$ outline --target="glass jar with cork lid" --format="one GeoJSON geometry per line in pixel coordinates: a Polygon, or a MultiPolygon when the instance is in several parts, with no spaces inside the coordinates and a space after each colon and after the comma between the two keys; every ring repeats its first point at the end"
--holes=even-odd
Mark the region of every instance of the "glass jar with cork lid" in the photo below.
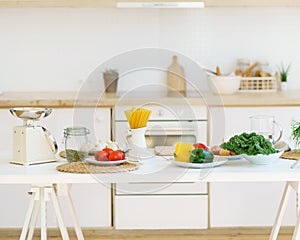
{"type": "Polygon", "coordinates": [[[66,157],[68,162],[74,162],[81,161],[86,160],[84,159],[88,157],[88,148],[87,150],[88,142],[88,134],[90,133],[88,129],[84,127],[81,126],[77,127],[69,127],[65,129],[64,130],[64,137],[65,145],[66,157]]]}
{"type": "Polygon", "coordinates": [[[271,71],[268,61],[264,60],[259,60],[258,62],[257,60],[257,65],[255,69],[254,70],[255,74],[254,72],[255,77],[271,77],[271,71]]]}
{"type": "Polygon", "coordinates": [[[245,71],[250,67],[250,60],[246,59],[237,59],[235,74],[236,75],[242,76],[245,71]]]}

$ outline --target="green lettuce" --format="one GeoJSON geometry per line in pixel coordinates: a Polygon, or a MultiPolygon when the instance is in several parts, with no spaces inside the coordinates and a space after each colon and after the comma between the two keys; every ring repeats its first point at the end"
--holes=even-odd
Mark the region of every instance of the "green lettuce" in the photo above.
{"type": "Polygon", "coordinates": [[[241,154],[254,155],[260,154],[267,155],[272,154],[277,152],[277,150],[273,148],[273,146],[271,142],[264,138],[264,136],[256,134],[257,133],[251,132],[253,133],[243,133],[239,135],[236,135],[230,138],[228,142],[223,142],[225,143],[221,144],[221,148],[231,151],[239,155],[241,154]]]}

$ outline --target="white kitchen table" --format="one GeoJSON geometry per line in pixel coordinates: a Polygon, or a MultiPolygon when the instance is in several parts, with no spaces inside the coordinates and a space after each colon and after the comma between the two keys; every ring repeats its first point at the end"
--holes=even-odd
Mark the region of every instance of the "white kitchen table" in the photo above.
{"type": "MultiPolygon", "coordinates": [[[[25,239],[28,232],[28,239],[32,237],[39,209],[41,209],[41,239],[47,239],[46,226],[46,201],[50,199],[53,203],[58,220],[58,223],[63,239],[69,239],[68,233],[63,223],[56,195],[62,190],[63,194],[68,200],[71,213],[73,217],[75,229],[78,239],[84,239],[76,217],[75,211],[67,188],[68,184],[85,183],[95,183],[99,182],[110,183],[147,182],[198,182],[196,181],[208,182],[286,182],[286,185],[272,231],[270,240],[276,240],[284,211],[287,204],[288,196],[292,189],[299,193],[300,171],[300,167],[291,169],[293,161],[280,159],[279,162],[271,165],[255,165],[251,164],[245,160],[234,160],[226,162],[224,165],[218,167],[206,169],[189,169],[176,166],[169,160],[163,157],[153,157],[153,158],[141,161],[139,169],[135,171],[122,173],[86,174],[63,173],[56,170],[56,166],[66,162],[57,162],[37,165],[25,166],[10,164],[8,160],[0,162],[0,184],[32,184],[32,194],[33,194],[23,228],[20,239],[25,239]]],[[[297,221],[293,236],[293,240],[300,239],[300,217],[298,213],[297,221]]]]}

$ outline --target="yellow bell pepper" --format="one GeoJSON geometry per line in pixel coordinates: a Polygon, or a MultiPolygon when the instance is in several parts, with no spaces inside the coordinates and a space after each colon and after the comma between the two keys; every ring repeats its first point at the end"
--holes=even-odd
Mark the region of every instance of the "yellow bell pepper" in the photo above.
{"type": "Polygon", "coordinates": [[[190,162],[190,153],[195,147],[191,144],[180,142],[178,143],[177,143],[175,148],[174,157],[176,161],[185,162],[190,162]]]}

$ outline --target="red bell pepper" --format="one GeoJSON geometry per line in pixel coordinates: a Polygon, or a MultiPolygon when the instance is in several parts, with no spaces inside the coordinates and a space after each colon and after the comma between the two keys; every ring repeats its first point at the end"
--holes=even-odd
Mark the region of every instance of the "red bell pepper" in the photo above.
{"type": "Polygon", "coordinates": [[[196,143],[192,145],[196,148],[201,148],[208,151],[209,149],[205,144],[201,143],[196,143]]]}

